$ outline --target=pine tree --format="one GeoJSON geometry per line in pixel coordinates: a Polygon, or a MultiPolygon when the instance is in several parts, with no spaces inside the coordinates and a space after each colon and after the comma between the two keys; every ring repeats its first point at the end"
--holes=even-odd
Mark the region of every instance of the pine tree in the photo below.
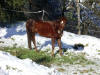
{"type": "Polygon", "coordinates": [[[62,3],[61,5],[61,0],[48,0],[48,7],[47,7],[49,10],[48,9],[49,13],[49,18],[53,20],[56,19],[58,19],[62,14],[62,5],[61,7],[62,3]]]}

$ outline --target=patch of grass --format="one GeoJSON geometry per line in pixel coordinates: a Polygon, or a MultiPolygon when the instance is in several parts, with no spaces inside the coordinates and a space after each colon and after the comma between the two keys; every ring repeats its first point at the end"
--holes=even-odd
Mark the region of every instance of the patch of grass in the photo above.
{"type": "Polygon", "coordinates": [[[15,41],[14,37],[13,39],[12,37],[11,40],[15,41]]]}
{"type": "Polygon", "coordinates": [[[90,68],[90,69],[79,70],[79,72],[83,74],[84,73],[94,72],[94,69],[90,68]]]}
{"type": "Polygon", "coordinates": [[[0,43],[4,43],[4,41],[0,41],[0,43]]]}
{"type": "Polygon", "coordinates": [[[11,47],[13,48],[5,47],[0,47],[0,50],[8,52],[17,57],[21,59],[24,59],[29,58],[33,61],[39,64],[40,64],[50,67],[52,63],[53,64],[59,65],[66,64],[78,64],[83,65],[94,64],[94,62],[90,61],[87,59],[86,59],[84,54],[80,53],[81,54],[76,54],[72,52],[66,52],[66,54],[65,52],[66,56],[58,57],[57,55],[54,57],[52,57],[50,53],[41,51],[39,52],[35,52],[35,50],[30,50],[25,48],[21,48],[11,47]]]}
{"type": "Polygon", "coordinates": [[[10,70],[11,67],[7,65],[6,64],[6,69],[9,70],[10,70]]]}
{"type": "Polygon", "coordinates": [[[100,54],[100,50],[97,50],[98,54],[99,56],[100,54]]]}
{"type": "Polygon", "coordinates": [[[100,52],[100,50],[97,51],[100,52]]]}
{"type": "Polygon", "coordinates": [[[77,54],[79,53],[76,54],[72,52],[67,52],[66,54],[68,55],[64,56],[63,56],[60,58],[55,59],[58,60],[56,62],[58,65],[67,63],[70,64],[77,64],[84,65],[95,64],[95,63],[85,58],[85,57],[84,53],[81,53],[77,54]]]}
{"type": "Polygon", "coordinates": [[[45,65],[46,66],[50,66],[53,60],[53,59],[50,55],[43,52],[42,51],[40,52],[31,51],[27,50],[25,50],[17,52],[17,57],[23,59],[28,58],[32,59],[32,61],[36,62],[36,63],[45,65]]]}
{"type": "Polygon", "coordinates": [[[90,71],[88,70],[80,70],[80,73],[84,74],[82,73],[88,73],[90,71]]]}
{"type": "Polygon", "coordinates": [[[77,72],[72,73],[75,75],[78,75],[77,72]]]}
{"type": "Polygon", "coordinates": [[[8,66],[10,65],[6,65],[6,70],[16,70],[14,71],[18,70],[16,71],[22,72],[22,70],[17,69],[19,68],[8,66]]]}
{"type": "Polygon", "coordinates": [[[42,64],[49,67],[53,61],[53,57],[52,57],[48,54],[47,54],[44,52],[43,51],[37,52],[33,50],[31,50],[24,48],[18,48],[14,47],[8,48],[10,47],[3,47],[5,48],[0,48],[0,50],[8,52],[17,57],[21,59],[24,59],[29,58],[33,61],[39,64],[42,64]]]}
{"type": "Polygon", "coordinates": [[[64,72],[66,70],[62,68],[61,68],[56,69],[60,72],[64,72]]]}
{"type": "Polygon", "coordinates": [[[86,44],[85,47],[89,46],[89,44],[86,44]]]}

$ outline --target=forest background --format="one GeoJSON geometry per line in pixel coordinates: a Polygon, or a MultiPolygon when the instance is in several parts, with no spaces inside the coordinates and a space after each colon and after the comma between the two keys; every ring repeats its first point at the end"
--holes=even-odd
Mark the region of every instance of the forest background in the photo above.
{"type": "MultiPolygon", "coordinates": [[[[44,10],[48,13],[44,13],[44,15],[43,19],[46,20],[55,20],[62,16],[61,15],[63,11],[63,9],[65,10],[64,13],[67,19],[67,23],[65,29],[65,30],[76,33],[78,32],[77,23],[78,25],[77,18],[77,4],[76,0],[0,0],[0,27],[6,27],[4,26],[8,27],[14,24],[11,23],[15,23],[21,21],[25,21],[30,18],[32,18],[36,20],[37,20],[41,19],[43,14],[42,12],[40,13],[27,13],[30,12],[36,12],[44,10]],[[69,7],[71,9],[66,9],[69,7]]],[[[100,20],[98,24],[98,22],[95,22],[99,19],[98,18],[100,19],[100,1],[98,0],[85,0],[85,2],[81,2],[80,6],[81,10],[80,8],[81,22],[81,31],[82,33],[80,34],[87,34],[92,35],[98,37],[100,37],[100,20]],[[83,12],[86,12],[84,15],[83,12]]]]}

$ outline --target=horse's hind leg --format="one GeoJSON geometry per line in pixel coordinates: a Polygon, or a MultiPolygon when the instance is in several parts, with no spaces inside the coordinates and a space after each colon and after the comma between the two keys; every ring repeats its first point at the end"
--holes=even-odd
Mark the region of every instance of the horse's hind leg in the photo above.
{"type": "Polygon", "coordinates": [[[35,37],[35,33],[32,33],[32,39],[36,52],[38,52],[36,45],[35,37]]]}
{"type": "Polygon", "coordinates": [[[31,44],[31,35],[27,30],[27,34],[28,44],[29,49],[32,49],[31,44]]]}

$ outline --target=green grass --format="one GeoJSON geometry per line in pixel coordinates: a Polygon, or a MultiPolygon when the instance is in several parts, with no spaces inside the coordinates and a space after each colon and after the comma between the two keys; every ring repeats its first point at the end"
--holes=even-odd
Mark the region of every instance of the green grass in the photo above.
{"type": "Polygon", "coordinates": [[[51,53],[43,52],[44,51],[36,52],[34,50],[30,50],[25,48],[21,48],[11,47],[13,48],[7,47],[0,47],[0,50],[8,52],[17,57],[21,59],[24,59],[29,58],[33,61],[39,64],[40,64],[50,67],[52,63],[53,64],[59,65],[66,64],[77,64],[84,65],[95,64],[93,62],[88,60],[89,59],[86,59],[84,54],[76,54],[72,52],[66,52],[66,56],[59,57],[57,54],[54,58],[53,56],[52,58],[51,53]]]}
{"type": "Polygon", "coordinates": [[[61,58],[56,59],[59,66],[59,64],[64,64],[66,64],[64,63],[73,64],[74,66],[74,64],[87,65],[91,64],[95,64],[95,63],[91,61],[86,58],[85,57],[84,53],[80,53],[76,54],[72,52],[68,52],[66,53],[67,55],[66,56],[62,56],[61,58]]]}
{"type": "Polygon", "coordinates": [[[10,48],[8,47],[2,47],[4,48],[0,48],[0,50],[8,52],[17,57],[21,59],[24,59],[29,58],[33,61],[39,64],[42,64],[46,66],[50,66],[53,61],[53,57],[50,56],[50,54],[48,54],[42,51],[38,52],[34,51],[35,50],[31,50],[24,48],[18,48],[14,47],[10,48]]]}

